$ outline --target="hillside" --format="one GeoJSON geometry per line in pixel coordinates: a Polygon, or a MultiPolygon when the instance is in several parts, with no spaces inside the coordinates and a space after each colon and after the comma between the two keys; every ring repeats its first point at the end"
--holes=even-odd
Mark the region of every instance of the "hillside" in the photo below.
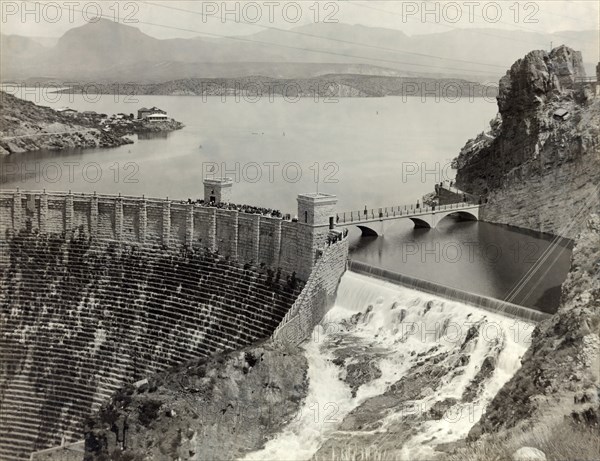
{"type": "Polygon", "coordinates": [[[64,115],[48,107],[40,106],[28,101],[17,98],[4,92],[0,92],[0,155],[6,155],[41,149],[58,150],[66,148],[87,147],[113,147],[133,142],[116,134],[104,132],[92,124],[75,123],[74,119],[64,115]]]}
{"type": "MultiPolygon", "coordinates": [[[[461,97],[483,97],[492,98],[497,95],[497,88],[459,79],[436,79],[416,77],[375,76],[352,74],[328,74],[320,77],[306,78],[278,79],[261,76],[254,76],[242,78],[189,79],[169,81],[155,84],[95,84],[94,88],[100,93],[105,94],[154,95],[199,95],[208,96],[231,95],[246,95],[250,97],[257,95],[267,97],[272,95],[292,98],[301,97],[320,98],[347,97],[418,96],[437,97],[454,101],[461,97]]],[[[67,94],[85,93],[85,85],[76,85],[59,92],[67,94]]]]}
{"type": "Polygon", "coordinates": [[[543,46],[551,41],[555,43],[572,43],[590,57],[598,55],[596,31],[563,32],[556,34],[538,34],[534,32],[491,30],[486,31],[457,29],[443,33],[409,36],[398,30],[368,27],[358,25],[317,23],[296,27],[290,30],[264,30],[250,35],[216,38],[199,37],[187,39],[157,39],[133,27],[103,19],[67,31],[55,44],[44,47],[33,39],[15,36],[2,36],[0,43],[3,57],[2,76],[3,80],[18,80],[52,78],[59,81],[93,81],[97,82],[126,81],[149,83],[190,78],[242,77],[257,74],[278,78],[309,78],[331,73],[375,75],[418,76],[430,78],[458,78],[481,81],[496,81],[506,67],[518,57],[533,47],[543,46]]]}
{"type": "Polygon", "coordinates": [[[50,108],[17,98],[4,92],[0,92],[0,155],[16,154],[43,149],[50,150],[58,150],[70,148],[113,147],[132,143],[133,141],[124,136],[136,133],[147,133],[166,132],[181,129],[185,125],[173,119],[157,122],[141,119],[119,119],[114,116],[92,112],[84,113],[77,112],[70,117],[50,108]]]}

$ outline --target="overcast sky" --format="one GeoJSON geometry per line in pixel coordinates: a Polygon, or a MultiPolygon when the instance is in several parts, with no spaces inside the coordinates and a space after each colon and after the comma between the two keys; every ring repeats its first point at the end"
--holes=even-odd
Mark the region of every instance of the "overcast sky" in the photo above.
{"type": "Polygon", "coordinates": [[[290,2],[286,1],[258,2],[154,1],[133,2],[93,1],[38,2],[2,0],[2,33],[44,37],[59,37],[68,29],[85,24],[86,20],[94,18],[97,12],[108,18],[137,27],[149,35],[159,38],[187,38],[204,34],[234,35],[258,32],[266,27],[289,28],[318,21],[331,21],[400,30],[410,35],[449,31],[456,28],[496,28],[536,32],[552,32],[568,30],[598,29],[599,7],[596,1],[568,1],[546,0],[534,2],[490,1],[425,2],[421,1],[358,1],[320,2],[308,1],[290,2]]]}

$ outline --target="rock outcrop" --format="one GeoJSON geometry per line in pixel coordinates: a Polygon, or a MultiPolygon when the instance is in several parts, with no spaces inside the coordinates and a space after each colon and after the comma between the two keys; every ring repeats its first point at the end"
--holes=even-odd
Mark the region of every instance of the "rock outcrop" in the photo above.
{"type": "Polygon", "coordinates": [[[546,461],[546,457],[544,453],[536,448],[530,447],[523,447],[518,450],[512,455],[512,461],[546,461]]]}
{"type": "Polygon", "coordinates": [[[191,363],[150,379],[137,387],[133,386],[124,389],[102,408],[98,416],[90,420],[86,437],[86,461],[163,459],[196,460],[223,460],[238,459],[247,453],[258,449],[297,413],[308,389],[306,360],[303,354],[290,354],[268,342],[230,353],[214,356],[200,362],[191,363]]]}
{"type": "Polygon", "coordinates": [[[538,326],[532,336],[532,344],[522,359],[522,366],[513,377],[498,393],[477,425],[471,430],[470,439],[476,439],[487,433],[497,433],[507,429],[518,428],[525,430],[534,426],[549,426],[551,421],[562,421],[566,418],[571,422],[599,428],[600,420],[599,398],[600,394],[600,216],[593,213],[588,219],[573,251],[571,269],[562,287],[561,304],[556,314],[538,326]]]}
{"type": "Polygon", "coordinates": [[[483,219],[573,238],[598,195],[600,172],[599,136],[600,132],[600,98],[594,98],[592,90],[576,82],[577,77],[584,76],[581,54],[562,45],[548,53],[544,51],[533,51],[517,61],[500,81],[498,100],[499,117],[491,122],[489,131],[468,142],[453,163],[457,170],[456,184],[459,188],[469,193],[486,196],[488,201],[484,211],[483,219]],[[571,117],[555,117],[555,111],[565,109],[571,117]]]}

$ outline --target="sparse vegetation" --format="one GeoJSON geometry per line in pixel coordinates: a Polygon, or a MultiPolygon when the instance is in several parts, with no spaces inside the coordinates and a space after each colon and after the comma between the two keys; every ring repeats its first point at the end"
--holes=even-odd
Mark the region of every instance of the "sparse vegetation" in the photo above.
{"type": "Polygon", "coordinates": [[[595,461],[600,460],[600,428],[596,426],[592,427],[577,425],[567,421],[563,421],[549,426],[539,425],[525,432],[518,434],[511,432],[509,436],[500,437],[496,435],[466,446],[443,458],[446,461],[510,461],[513,453],[520,448],[526,446],[536,448],[544,452],[548,461],[595,461]]]}
{"type": "Polygon", "coordinates": [[[158,400],[148,399],[141,404],[139,408],[139,415],[138,419],[141,424],[147,427],[157,418],[162,402],[158,400]]]}

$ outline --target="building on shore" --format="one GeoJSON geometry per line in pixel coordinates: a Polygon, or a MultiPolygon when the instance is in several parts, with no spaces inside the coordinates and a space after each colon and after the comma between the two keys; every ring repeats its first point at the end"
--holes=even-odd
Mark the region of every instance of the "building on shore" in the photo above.
{"type": "Polygon", "coordinates": [[[163,115],[166,117],[167,112],[157,107],[147,108],[144,107],[138,110],[138,119],[144,119],[151,115],[163,115]]]}
{"type": "Polygon", "coordinates": [[[165,121],[169,120],[166,114],[151,114],[144,118],[152,122],[165,121]]]}

